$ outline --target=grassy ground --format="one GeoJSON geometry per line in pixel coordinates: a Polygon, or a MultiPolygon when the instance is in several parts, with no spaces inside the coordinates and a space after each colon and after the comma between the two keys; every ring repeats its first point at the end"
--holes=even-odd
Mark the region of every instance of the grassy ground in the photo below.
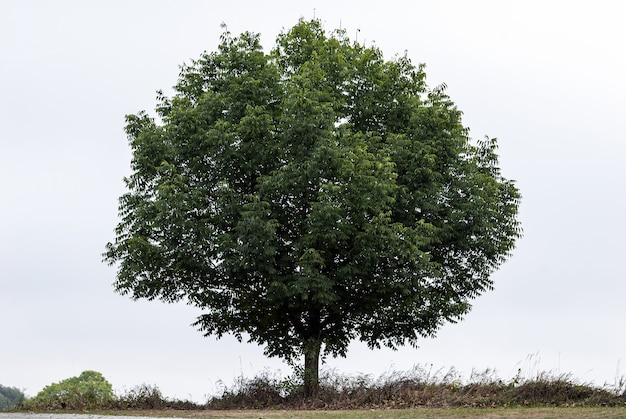
{"type": "Polygon", "coordinates": [[[310,411],[288,410],[234,410],[171,411],[109,411],[100,413],[115,415],[132,415],[158,417],[171,417],[197,419],[212,418],[263,419],[278,419],[282,418],[303,419],[329,418],[336,419],[396,419],[413,419],[458,418],[464,419],[483,418],[493,419],[502,418],[548,419],[603,419],[626,418],[626,407],[616,407],[604,408],[592,407],[570,408],[559,408],[456,408],[422,409],[388,410],[361,410],[339,411],[310,411]]]}

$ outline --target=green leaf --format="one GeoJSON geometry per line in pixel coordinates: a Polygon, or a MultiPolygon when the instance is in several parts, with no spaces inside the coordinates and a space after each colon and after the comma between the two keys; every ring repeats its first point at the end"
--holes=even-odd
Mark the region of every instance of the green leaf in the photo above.
{"type": "Polygon", "coordinates": [[[118,267],[115,290],[130,297],[176,301],[183,299],[205,311],[195,324],[207,335],[229,333],[265,345],[267,354],[291,360],[304,354],[306,345],[323,348],[322,353],[345,356],[350,340],[359,339],[374,347],[416,344],[421,337],[434,335],[444,323],[459,321],[470,309],[470,301],[493,287],[491,275],[509,256],[522,232],[517,217],[520,195],[513,181],[501,177],[495,140],[471,141],[458,109],[441,85],[431,89],[425,83],[424,65],[414,66],[406,55],[385,61],[381,50],[351,42],[343,33],[327,34],[319,21],[301,21],[278,37],[273,51],[263,52],[258,34],[245,33],[236,38],[226,31],[215,53],[206,53],[182,69],[172,99],[159,94],[157,110],[161,123],[142,112],[127,117],[126,130],[133,152],[127,193],[120,198],[120,220],[114,241],[106,246],[105,261],[118,267]]]}

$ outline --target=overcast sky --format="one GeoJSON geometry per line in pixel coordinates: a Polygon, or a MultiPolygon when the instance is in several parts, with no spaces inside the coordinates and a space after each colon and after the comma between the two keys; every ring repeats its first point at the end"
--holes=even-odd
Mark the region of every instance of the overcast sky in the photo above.
{"type": "Polygon", "coordinates": [[[0,384],[22,388],[31,397],[47,385],[91,369],[101,372],[120,392],[142,383],[157,385],[166,396],[203,401],[218,390],[218,379],[230,384],[237,375],[253,376],[267,369],[287,374],[290,369],[278,360],[265,358],[260,347],[230,339],[205,338],[190,325],[199,311],[186,306],[131,300],[113,292],[115,270],[102,262],[102,253],[118,221],[116,200],[125,191],[122,178],[130,173],[130,151],[123,130],[125,114],[154,110],[157,89],[170,93],[181,64],[217,47],[223,21],[234,35],[246,30],[261,33],[264,46],[271,49],[278,32],[295,24],[299,18],[320,18],[328,31],[342,26],[353,39],[379,46],[388,58],[406,51],[415,63],[424,62],[430,86],[446,83],[474,138],[498,137],[503,175],[516,180],[522,193],[521,220],[525,233],[510,259],[494,276],[495,289],[479,297],[463,322],[444,326],[436,339],[424,340],[419,348],[371,351],[359,344],[352,345],[346,359],[328,360],[325,367],[349,374],[408,370],[416,364],[446,369],[453,366],[467,376],[474,369],[495,368],[502,378],[512,378],[520,367],[527,376],[542,370],[573,374],[578,380],[612,384],[617,375],[626,375],[624,245],[626,202],[626,107],[625,2],[619,1],[326,1],[160,1],[4,0],[0,1],[0,349],[0,384]]]}

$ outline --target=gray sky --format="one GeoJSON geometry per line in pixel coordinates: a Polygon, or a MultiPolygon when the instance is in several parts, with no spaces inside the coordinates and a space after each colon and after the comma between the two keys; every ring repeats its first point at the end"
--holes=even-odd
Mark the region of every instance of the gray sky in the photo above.
{"type": "Polygon", "coordinates": [[[268,50],[281,29],[293,26],[299,18],[320,17],[329,31],[342,25],[353,38],[359,28],[358,41],[377,44],[389,58],[406,50],[415,63],[424,62],[431,87],[445,82],[474,138],[498,137],[503,175],[516,180],[522,194],[521,219],[525,232],[510,260],[494,275],[496,289],[478,298],[464,322],[443,327],[436,339],[426,340],[416,349],[370,351],[359,343],[351,346],[347,359],[328,360],[326,367],[350,374],[407,370],[417,364],[446,369],[453,366],[466,376],[474,369],[495,368],[502,378],[512,378],[520,367],[527,376],[542,370],[572,374],[579,380],[613,384],[617,375],[626,375],[626,335],[623,331],[625,283],[623,270],[626,201],[625,128],[626,102],[625,3],[621,1],[347,1],[155,1],[3,0],[0,4],[0,143],[0,384],[22,388],[32,397],[46,385],[75,375],[86,369],[101,371],[119,392],[142,383],[156,384],[166,396],[204,401],[204,395],[218,391],[218,379],[230,384],[237,375],[252,376],[267,369],[288,374],[290,369],[278,360],[264,358],[261,347],[226,339],[205,338],[190,325],[199,311],[187,306],[133,301],[112,292],[115,270],[102,263],[100,258],[117,222],[117,198],[124,192],[123,177],[129,174],[130,151],[123,130],[125,114],[154,109],[156,89],[168,93],[178,77],[178,66],[216,48],[224,21],[234,35],[246,30],[260,33],[268,50]]]}

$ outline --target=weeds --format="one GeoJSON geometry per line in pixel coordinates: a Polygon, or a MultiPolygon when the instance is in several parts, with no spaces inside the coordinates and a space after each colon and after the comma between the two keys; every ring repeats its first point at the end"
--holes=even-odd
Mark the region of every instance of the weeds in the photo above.
{"type": "MultiPolygon", "coordinates": [[[[112,398],[108,398],[97,406],[81,404],[92,409],[136,410],[271,409],[324,409],[328,410],[377,409],[522,407],[603,407],[626,406],[626,378],[620,378],[611,386],[597,387],[587,383],[579,383],[569,374],[534,373],[529,379],[519,370],[515,377],[505,381],[499,378],[494,370],[472,371],[467,381],[453,368],[446,370],[420,365],[407,372],[391,371],[376,378],[369,375],[343,375],[333,370],[321,371],[319,396],[313,400],[304,398],[302,374],[297,370],[291,375],[284,378],[277,374],[266,371],[250,380],[242,376],[237,378],[231,387],[220,381],[221,395],[210,398],[206,404],[201,405],[188,401],[175,400],[164,397],[158,387],[144,384],[112,398]]],[[[35,404],[26,400],[25,406],[35,410],[71,409],[70,403],[35,404]]],[[[63,393],[64,401],[68,394],[63,393]]]]}
{"type": "Polygon", "coordinates": [[[557,376],[547,373],[537,373],[533,378],[524,378],[520,372],[508,382],[497,377],[495,370],[473,371],[465,383],[455,369],[433,371],[432,367],[417,366],[408,372],[391,372],[375,379],[368,375],[348,376],[331,371],[324,372],[320,378],[320,390],[317,400],[304,399],[301,390],[301,380],[293,376],[283,380],[267,373],[250,380],[239,378],[232,387],[223,387],[222,396],[211,398],[205,407],[211,409],[250,409],[267,408],[308,409],[312,408],[333,409],[380,409],[456,407],[548,407],[581,406],[626,406],[626,395],[623,390],[623,379],[614,389],[596,387],[590,384],[580,384],[567,373],[557,376]]]}
{"type": "MultiPolygon", "coordinates": [[[[201,408],[202,407],[190,401],[186,401],[171,399],[164,397],[158,387],[145,384],[142,384],[131,389],[120,396],[108,407],[121,410],[161,410],[165,409],[186,410],[192,410],[201,408]]],[[[105,409],[107,406],[103,406],[105,409]]]]}

